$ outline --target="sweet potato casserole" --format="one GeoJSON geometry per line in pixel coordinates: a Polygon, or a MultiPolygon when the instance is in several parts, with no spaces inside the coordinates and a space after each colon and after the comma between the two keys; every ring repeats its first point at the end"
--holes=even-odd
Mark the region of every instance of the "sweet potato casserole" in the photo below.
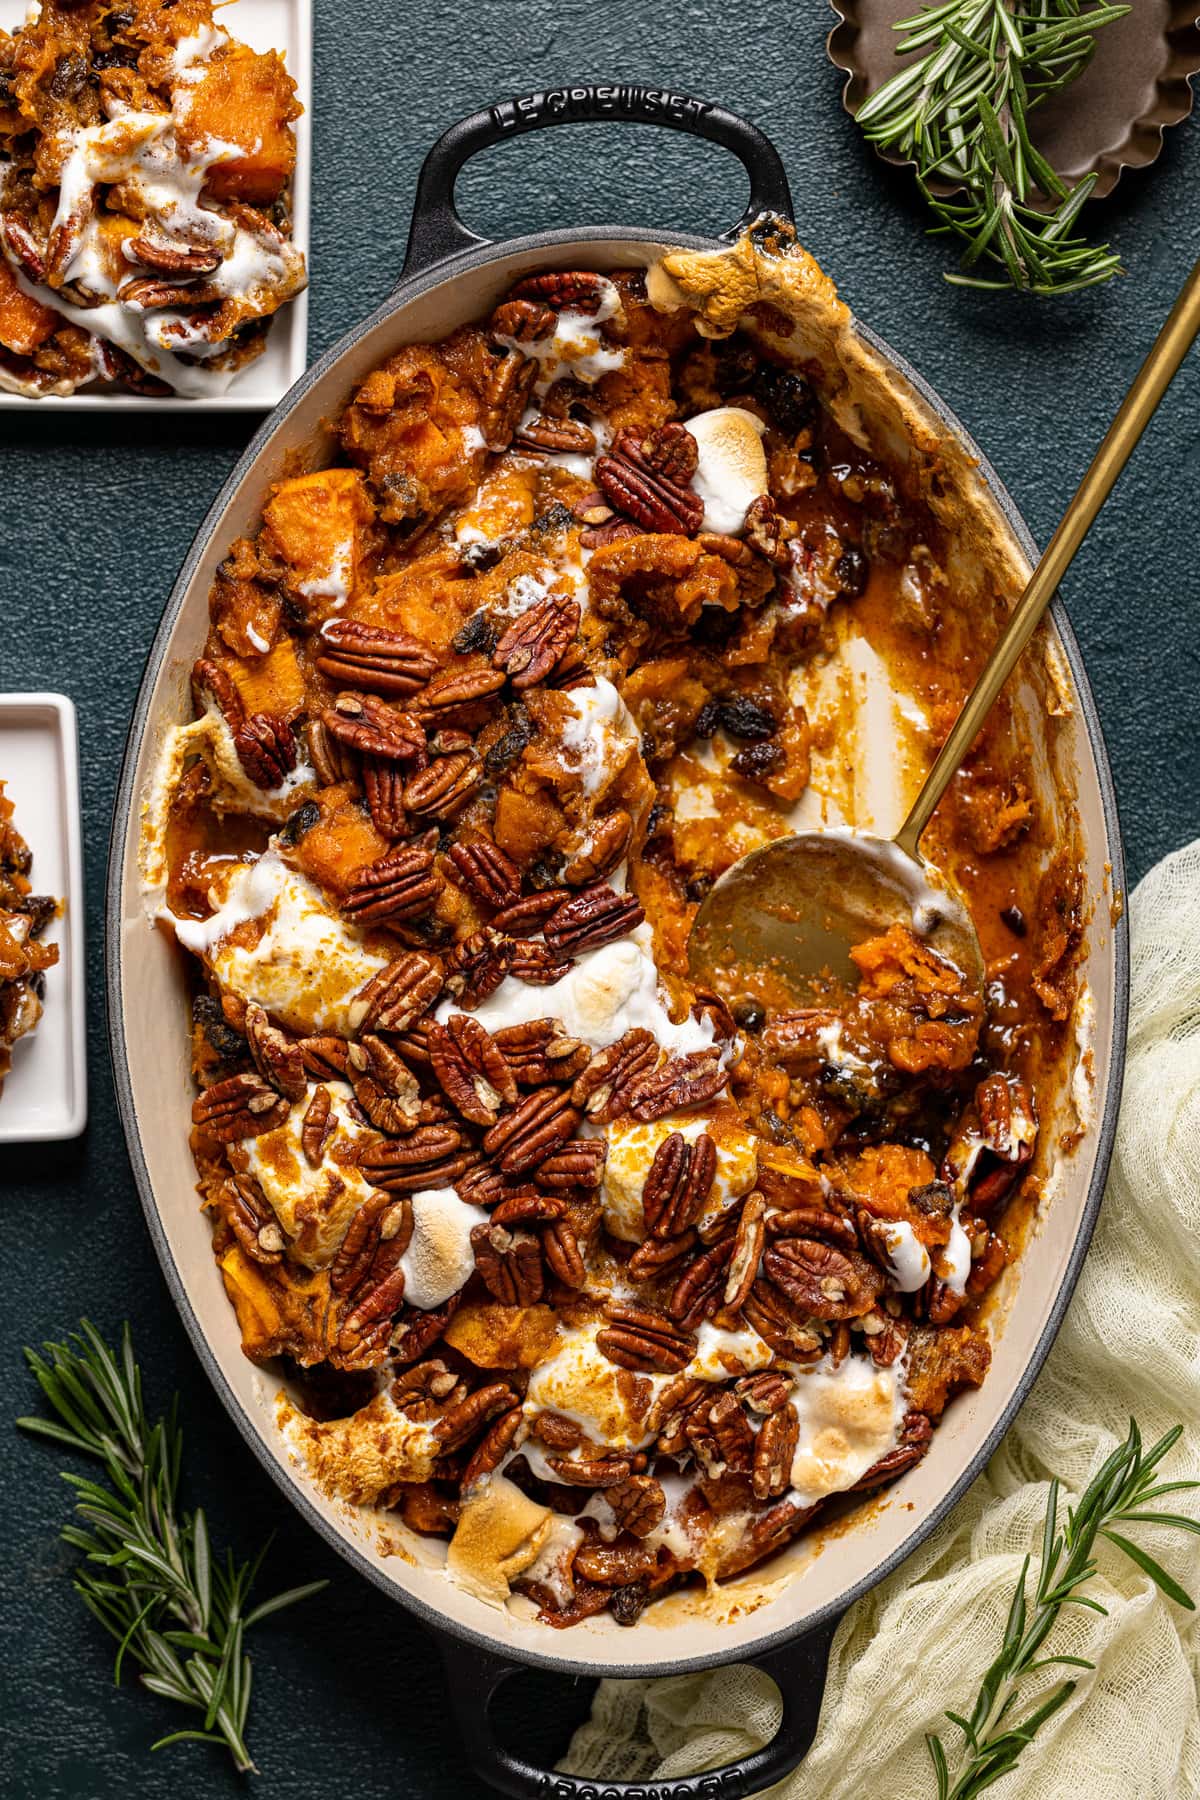
{"type": "Polygon", "coordinates": [[[33,894],[31,881],[32,857],[28,846],[14,824],[14,809],[0,780],[0,1093],[11,1067],[13,1049],[17,1041],[32,1031],[41,1017],[46,971],[58,963],[58,946],[41,942],[43,932],[59,911],[59,903],[51,897],[33,894]]]}
{"type": "Polygon", "coordinates": [[[212,0],[34,0],[27,23],[12,36],[0,31],[0,386],[30,397],[70,394],[88,383],[119,384],[143,394],[217,395],[263,348],[270,317],[305,286],[304,259],[291,240],[288,189],[295,162],[295,86],[276,51],[258,54],[213,22],[212,0]]]}
{"type": "Polygon", "coordinates": [[[801,1013],[688,985],[684,944],[697,901],[733,859],[802,820],[864,817],[864,760],[911,785],[951,720],[995,622],[959,608],[938,490],[865,450],[861,417],[838,397],[831,345],[851,330],[831,285],[789,235],[770,225],[726,253],[675,253],[646,269],[529,272],[478,323],[389,355],[350,395],[317,462],[272,486],[256,534],[230,544],[211,591],[209,636],[192,673],[196,718],[170,732],[146,807],[146,871],[193,972],[194,1151],[217,1260],[250,1357],[287,1373],[281,1416],[295,1452],[325,1490],[447,1541],[447,1572],[474,1592],[565,1626],[606,1610],[626,1625],[660,1594],[749,1570],[839,1504],[877,1490],[921,1459],[951,1394],[983,1381],[991,1352],[981,1306],[1019,1246],[1037,1180],[1038,1097],[1064,1041],[1082,927],[1079,861],[1038,803],[1013,708],[1001,705],[936,822],[937,852],[968,894],[989,964],[985,996],[903,926],[857,948],[858,986],[801,1013]],[[852,723],[867,675],[882,670],[899,696],[881,752],[852,723]]]}

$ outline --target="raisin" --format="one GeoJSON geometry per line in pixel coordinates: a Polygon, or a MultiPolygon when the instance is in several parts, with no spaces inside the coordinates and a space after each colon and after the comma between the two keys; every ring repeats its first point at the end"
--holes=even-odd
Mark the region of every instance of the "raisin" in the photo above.
{"type": "Polygon", "coordinates": [[[704,899],[711,890],[714,884],[714,878],[707,874],[699,874],[691,877],[687,882],[685,888],[686,897],[690,902],[699,903],[704,899]]]}
{"type": "Polygon", "coordinates": [[[531,529],[535,535],[556,535],[572,530],[577,522],[571,510],[561,502],[556,501],[549,506],[546,511],[534,518],[531,529]]]}
{"type": "Polygon", "coordinates": [[[752,781],[762,781],[771,775],[785,759],[784,749],[777,742],[759,741],[740,751],[732,760],[731,767],[736,774],[752,781]]]}
{"type": "Polygon", "coordinates": [[[731,736],[748,741],[760,740],[773,736],[777,728],[775,719],[766,708],[742,696],[733,696],[719,702],[719,713],[720,723],[731,736]]]}
{"type": "Polygon", "coordinates": [[[453,640],[453,648],[458,654],[482,653],[490,656],[498,640],[496,629],[488,614],[483,610],[473,615],[460,630],[453,640]]]}
{"type": "Polygon", "coordinates": [[[631,1626],[636,1623],[646,1605],[649,1597],[647,1585],[644,1581],[636,1581],[615,1590],[610,1603],[610,1610],[616,1623],[623,1626],[631,1626]]]}
{"type": "Polygon", "coordinates": [[[757,396],[766,408],[774,424],[786,436],[795,437],[815,424],[818,412],[818,403],[810,385],[804,378],[793,371],[766,366],[761,370],[756,387],[757,396]]]}
{"type": "Polygon", "coordinates": [[[321,814],[319,806],[313,800],[304,803],[289,816],[278,835],[279,842],[285,845],[293,846],[320,821],[321,814]]]}
{"type": "Polygon", "coordinates": [[[702,707],[696,719],[694,729],[695,736],[704,739],[711,739],[721,724],[721,706],[717,700],[709,700],[702,707]]]}
{"type": "Polygon", "coordinates": [[[744,339],[736,336],[720,343],[716,353],[715,384],[723,398],[733,393],[747,393],[752,389],[758,367],[757,355],[752,345],[744,339]]]}
{"type": "Polygon", "coordinates": [[[774,1142],[795,1147],[797,1141],[794,1134],[784,1121],[773,1109],[764,1106],[760,1114],[760,1121],[774,1142]]]}
{"type": "Polygon", "coordinates": [[[14,910],[30,919],[29,935],[34,938],[38,937],[55,916],[57,912],[57,903],[53,897],[29,895],[17,900],[14,910]]]}
{"type": "Polygon", "coordinates": [[[527,871],[527,878],[534,890],[541,891],[561,884],[561,873],[565,859],[561,853],[553,850],[546,850],[530,866],[527,871]]]}
{"type": "Polygon", "coordinates": [[[669,827],[673,816],[670,808],[656,802],[652,807],[647,821],[646,832],[647,841],[665,832],[669,827]]]}
{"type": "Polygon", "coordinates": [[[524,707],[516,705],[509,712],[509,728],[488,750],[484,759],[485,770],[489,776],[497,777],[503,774],[520,756],[537,733],[529,714],[524,707]]]}
{"type": "Polygon", "coordinates": [[[859,545],[848,545],[835,566],[835,576],[839,585],[839,598],[852,599],[860,597],[866,589],[869,576],[869,561],[859,545]]]}
{"type": "Polygon", "coordinates": [[[735,1022],[741,1029],[751,1032],[760,1031],[765,1021],[765,1010],[759,1002],[751,999],[744,999],[735,1003],[731,1009],[735,1022]]]}
{"type": "Polygon", "coordinates": [[[58,60],[49,83],[49,91],[55,99],[77,99],[87,82],[89,75],[89,65],[87,59],[80,55],[68,55],[58,60]]]}
{"type": "Polygon", "coordinates": [[[219,1002],[207,995],[197,995],[192,1004],[192,1021],[203,1029],[205,1037],[215,1054],[223,1061],[234,1060],[243,1056],[247,1050],[243,1038],[226,1023],[219,1002]]]}
{"type": "Polygon", "coordinates": [[[1013,934],[1019,937],[1025,937],[1027,930],[1027,922],[1024,914],[1018,906],[1010,905],[1001,909],[1000,914],[1001,919],[1013,934]]]}
{"type": "Polygon", "coordinates": [[[474,542],[459,547],[458,554],[460,566],[476,573],[486,572],[496,566],[501,560],[504,553],[503,545],[485,542],[474,542]]]}

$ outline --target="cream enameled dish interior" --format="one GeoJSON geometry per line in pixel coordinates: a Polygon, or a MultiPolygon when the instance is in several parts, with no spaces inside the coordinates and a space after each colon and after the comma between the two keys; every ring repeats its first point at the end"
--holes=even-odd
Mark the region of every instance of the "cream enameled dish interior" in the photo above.
{"type": "MultiPolygon", "coordinates": [[[[269,482],[316,463],[324,447],[319,428],[372,366],[407,341],[435,339],[487,311],[519,275],[536,266],[626,267],[655,261],[660,245],[612,239],[516,249],[441,286],[435,281],[364,335],[285,415],[239,483],[195,564],[143,709],[130,777],[130,808],[118,846],[119,1010],[114,1034],[125,1061],[144,1170],[178,1288],[239,1421],[319,1520],[386,1585],[457,1627],[525,1658],[619,1669],[733,1658],[744,1648],[789,1630],[836,1602],[896,1554],[957,1483],[1005,1414],[1052,1314],[1079,1235],[1101,1141],[1100,1120],[1113,1079],[1112,1048],[1121,1013],[1109,887],[1112,861],[1099,770],[1061,645],[1051,632],[1040,650],[1036,679],[1020,682],[1020,726],[1032,741],[1040,801],[1066,821],[1075,811],[1093,904],[1075,1039],[1075,1067],[1063,1070],[1056,1117],[1042,1116],[1046,1200],[1037,1224],[1038,1253],[1010,1269],[993,1311],[994,1363],[982,1390],[955,1399],[925,1460],[860,1514],[852,1530],[809,1534],[776,1559],[708,1596],[680,1592],[650,1610],[631,1632],[602,1617],[561,1633],[510,1610],[495,1610],[449,1583],[441,1572],[445,1546],[324,1497],[295,1461],[273,1422],[280,1382],[242,1357],[236,1322],[211,1255],[209,1226],[198,1206],[187,1132],[194,1089],[189,1064],[185,985],[177,950],[152,926],[138,861],[141,814],[164,735],[189,717],[188,673],[206,632],[208,586],[230,540],[255,525],[269,482]],[[1051,751],[1042,720],[1048,696],[1061,717],[1051,751]],[[1065,1134],[1075,1141],[1070,1152],[1053,1149],[1065,1134]]],[[[854,823],[893,827],[916,786],[917,771],[893,750],[889,704],[869,698],[858,736],[859,759],[879,776],[853,784],[854,823]]],[[[964,557],[986,541],[1018,580],[1023,558],[1000,511],[962,455],[962,480],[974,483],[975,534],[964,534],[964,557]]],[[[894,370],[890,372],[913,427],[935,443],[947,429],[894,370]]],[[[875,357],[863,341],[864,366],[875,357]]]]}

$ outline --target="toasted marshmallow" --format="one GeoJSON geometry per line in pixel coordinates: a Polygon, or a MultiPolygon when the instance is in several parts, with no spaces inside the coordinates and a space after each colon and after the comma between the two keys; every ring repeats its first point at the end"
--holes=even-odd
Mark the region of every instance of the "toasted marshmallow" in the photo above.
{"type": "MultiPolygon", "coordinates": [[[[531,1414],[544,1410],[560,1413],[576,1422],[592,1441],[614,1449],[638,1449],[650,1442],[653,1435],[645,1429],[644,1414],[655,1392],[668,1378],[662,1376],[634,1375],[614,1364],[596,1347],[597,1324],[590,1324],[562,1334],[551,1356],[532,1370],[527,1390],[526,1407],[531,1414]]],[[[530,1455],[533,1446],[527,1443],[522,1454],[530,1455]]]]}
{"type": "MultiPolygon", "coordinates": [[[[555,983],[549,1005],[547,989],[509,977],[473,1013],[489,1032],[543,1018],[549,1011],[561,1021],[565,1034],[579,1039],[595,1050],[604,1049],[633,1027],[647,1027],[665,1051],[682,1054],[710,1047],[714,1038],[712,1024],[689,1017],[676,1026],[659,995],[658,971],[650,951],[652,935],[649,925],[642,925],[628,937],[581,955],[564,977],[555,983]]],[[[442,1002],[434,1016],[442,1023],[459,1008],[454,999],[442,1002]]]]}
{"type": "Polygon", "coordinates": [[[465,1499],[455,1532],[447,1548],[446,1569],[449,1576],[461,1587],[489,1605],[502,1606],[508,1597],[511,1581],[534,1565],[551,1536],[554,1514],[531,1499],[504,1476],[493,1476],[465,1499]]]}
{"type": "Polygon", "coordinates": [[[302,1457],[320,1488],[360,1504],[371,1504],[397,1482],[428,1480],[441,1447],[433,1432],[431,1422],[412,1419],[400,1412],[386,1389],[350,1417],[322,1422],[297,1413],[286,1400],[281,1403],[279,1419],[284,1435],[302,1457]]]}
{"type": "Polygon", "coordinates": [[[722,1382],[735,1375],[748,1373],[768,1367],[774,1358],[771,1349],[750,1325],[738,1331],[724,1329],[705,1319],[698,1329],[696,1352],[683,1373],[692,1380],[722,1382]]]}
{"type": "Polygon", "coordinates": [[[908,1221],[879,1221],[878,1229],[887,1249],[889,1262],[889,1273],[894,1284],[900,1292],[914,1292],[924,1285],[931,1271],[931,1263],[928,1251],[908,1221]]]}
{"type": "Polygon", "coordinates": [[[900,1368],[877,1368],[868,1357],[848,1356],[835,1371],[825,1363],[797,1370],[791,1399],[801,1423],[791,1470],[792,1497],[805,1507],[830,1494],[847,1490],[897,1443],[905,1406],[900,1368]]]}
{"type": "Polygon", "coordinates": [[[356,1141],[364,1135],[364,1128],[349,1114],[347,1090],[330,1083],[331,1123],[319,1167],[311,1168],[301,1142],[304,1118],[316,1084],[310,1084],[305,1098],[293,1106],[285,1125],[232,1148],[231,1155],[256,1179],[290,1242],[288,1253],[311,1269],[324,1268],[332,1261],[354,1212],[370,1196],[371,1187],[351,1159],[356,1141]]]}
{"type": "Polygon", "coordinates": [[[747,510],[753,501],[769,492],[766,458],[762,443],[763,423],[747,409],[727,406],[709,410],[686,421],[686,425],[699,447],[699,463],[691,484],[705,503],[703,530],[734,535],[744,529],[747,510]]]}
{"type": "Polygon", "coordinates": [[[462,1201],[452,1187],[418,1191],[412,1196],[413,1234],[401,1261],[405,1271],[405,1301],[426,1311],[438,1307],[463,1287],[475,1268],[474,1255],[470,1241],[471,1229],[489,1219],[485,1210],[462,1201]]]}
{"type": "Polygon", "coordinates": [[[304,1035],[328,1030],[352,1036],[349,1008],[358,992],[387,963],[387,958],[367,948],[363,936],[327,910],[318,887],[289,867],[270,849],[253,864],[236,864],[225,874],[218,909],[204,921],[177,918],[164,909],[160,915],[172,923],[178,942],[206,959],[222,989],[261,1006],[284,1025],[304,1035]],[[238,930],[253,923],[258,929],[253,934],[238,930]]]}
{"type": "Polygon", "coordinates": [[[645,1234],[642,1200],[645,1182],[657,1149],[676,1130],[690,1143],[706,1131],[715,1139],[717,1172],[699,1220],[701,1228],[712,1223],[753,1186],[757,1170],[755,1139],[730,1108],[728,1113],[700,1112],[643,1124],[624,1118],[607,1127],[608,1151],[601,1196],[607,1230],[627,1242],[640,1242],[645,1234]]]}
{"type": "Polygon", "coordinates": [[[575,711],[562,725],[562,741],[564,748],[577,754],[584,793],[592,799],[599,799],[618,777],[640,745],[640,734],[616,687],[603,677],[597,677],[594,686],[574,688],[566,695],[575,711]]]}

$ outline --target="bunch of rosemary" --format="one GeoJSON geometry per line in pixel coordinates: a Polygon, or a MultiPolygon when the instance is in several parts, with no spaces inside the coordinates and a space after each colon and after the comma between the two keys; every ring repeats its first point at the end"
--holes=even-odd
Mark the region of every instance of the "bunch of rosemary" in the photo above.
{"type": "Polygon", "coordinates": [[[26,1358],[56,1418],[24,1417],[18,1426],[101,1462],[106,1482],[68,1473],[63,1478],[75,1489],[77,1523],[64,1526],[61,1536],[85,1556],[73,1582],[84,1604],[117,1641],[116,1682],[128,1656],[141,1666],[144,1686],[202,1716],[198,1728],[178,1730],[159,1740],[153,1748],[187,1739],[224,1744],[241,1772],[255,1769],[244,1736],[251,1689],[251,1662],[244,1648],[245,1633],[265,1618],[325,1587],[323,1580],[285,1591],[247,1611],[247,1601],[266,1548],[248,1565],[213,1557],[203,1511],[180,1512],[178,1499],[182,1445],[175,1400],[167,1417],[150,1426],[144,1409],[141,1377],[126,1324],[118,1355],[86,1319],[72,1342],[44,1344],[44,1356],[27,1349],[26,1358]]]}
{"type": "Polygon", "coordinates": [[[1092,173],[1069,190],[1030,139],[1029,116],[1044,100],[1076,79],[1093,56],[1096,31],[1130,11],[1130,5],[1102,3],[1081,11],[1081,0],[942,0],[899,22],[897,54],[921,53],[866,100],[855,116],[870,141],[913,161],[921,191],[939,220],[932,233],[954,235],[966,243],[958,272],[945,276],[950,283],[988,289],[1020,289],[1039,295],[1062,294],[1103,283],[1121,270],[1119,256],[1106,245],[1093,245],[1072,230],[1097,177],[1092,173]],[[958,191],[945,197],[932,192],[930,183],[953,183],[958,191]]]}
{"type": "Polygon", "coordinates": [[[926,1737],[936,1774],[938,1800],[971,1800],[1013,1769],[1021,1754],[1043,1724],[1068,1702],[1078,1683],[1066,1679],[1022,1713],[1020,1709],[1022,1680],[1053,1665],[1092,1669],[1087,1659],[1067,1654],[1039,1655],[1063,1607],[1072,1604],[1103,1614],[1107,1611],[1098,1600],[1080,1591],[1097,1569],[1094,1554],[1099,1538],[1105,1538],[1132,1560],[1172,1601],[1194,1611],[1192,1599],[1151,1556],[1116,1527],[1148,1522],[1200,1534],[1200,1521],[1178,1514],[1145,1509],[1150,1503],[1168,1494],[1200,1489],[1200,1480],[1155,1481],[1155,1470],[1181,1435],[1181,1426],[1170,1431],[1146,1451],[1133,1421],[1127,1438],[1099,1469],[1060,1529],[1058,1514],[1059,1483],[1051,1482],[1044,1527],[1041,1565],[1031,1605],[1026,1592],[1030,1558],[1026,1556],[1014,1594],[1001,1647],[983,1678],[971,1715],[945,1714],[962,1734],[957,1775],[938,1735],[926,1737]]]}

